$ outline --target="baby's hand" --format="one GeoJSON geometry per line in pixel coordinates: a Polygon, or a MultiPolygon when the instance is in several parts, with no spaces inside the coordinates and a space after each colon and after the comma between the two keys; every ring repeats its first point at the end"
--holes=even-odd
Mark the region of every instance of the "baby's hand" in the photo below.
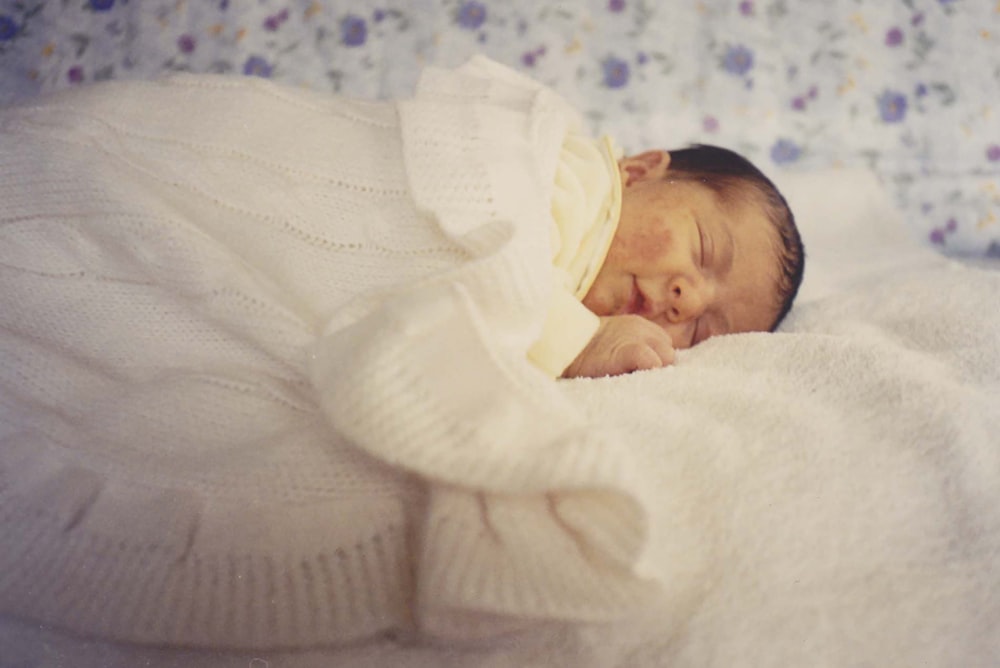
{"type": "Polygon", "coordinates": [[[602,317],[599,329],[584,349],[562,374],[565,378],[586,376],[591,377],[625,374],[640,370],[658,368],[671,364],[674,360],[674,350],[670,336],[659,326],[637,315],[621,315],[617,316],[602,317]]]}

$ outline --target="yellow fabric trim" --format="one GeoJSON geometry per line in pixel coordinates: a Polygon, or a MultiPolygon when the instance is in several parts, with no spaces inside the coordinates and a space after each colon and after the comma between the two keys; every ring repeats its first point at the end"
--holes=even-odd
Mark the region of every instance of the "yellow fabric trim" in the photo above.
{"type": "Polygon", "coordinates": [[[554,377],[560,375],[586,345],[599,326],[599,319],[580,302],[593,283],[606,257],[617,228],[621,205],[621,182],[617,159],[618,152],[612,140],[606,136],[596,140],[581,134],[569,133],[563,143],[555,176],[551,207],[553,222],[552,231],[553,292],[541,334],[528,353],[528,358],[535,366],[554,377]]]}
{"type": "MultiPolygon", "coordinates": [[[[559,285],[554,285],[552,296],[541,335],[528,351],[528,359],[538,368],[552,377],[559,377],[595,334],[600,324],[599,318],[585,307],[581,302],[559,285]]],[[[563,277],[557,276],[555,281],[561,281],[563,277]]],[[[557,269],[556,274],[562,273],[557,269]]]]}
{"type": "Polygon", "coordinates": [[[591,232],[598,239],[578,280],[574,293],[577,298],[582,300],[590,289],[606,258],[617,229],[621,212],[622,186],[618,162],[621,152],[610,137],[606,135],[601,138],[601,154],[609,174],[611,189],[595,222],[591,232]]]}

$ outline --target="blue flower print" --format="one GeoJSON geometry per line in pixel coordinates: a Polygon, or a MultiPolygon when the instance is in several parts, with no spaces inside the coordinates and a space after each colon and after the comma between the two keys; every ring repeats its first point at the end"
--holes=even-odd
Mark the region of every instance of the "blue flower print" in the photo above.
{"type": "Polygon", "coordinates": [[[463,3],[456,16],[456,22],[462,27],[471,30],[475,30],[481,27],[486,20],[487,12],[486,8],[483,4],[473,1],[463,3]]]}
{"type": "Polygon", "coordinates": [[[772,147],[770,153],[770,157],[775,164],[787,164],[792,163],[798,160],[801,154],[801,149],[797,144],[790,140],[786,139],[779,139],[772,147]]]}
{"type": "Polygon", "coordinates": [[[0,43],[14,39],[18,35],[20,28],[16,21],[9,16],[5,15],[0,15],[0,43]]]}
{"type": "Polygon", "coordinates": [[[89,4],[91,9],[95,11],[107,11],[111,10],[114,6],[116,0],[90,0],[89,4]]]}
{"type": "Polygon", "coordinates": [[[879,97],[877,101],[881,119],[886,123],[896,123],[902,121],[905,117],[907,109],[907,99],[905,95],[891,90],[885,90],[879,97]]]}
{"type": "Polygon", "coordinates": [[[625,86],[628,82],[630,75],[630,70],[627,62],[611,55],[602,62],[603,76],[603,81],[606,86],[610,88],[620,88],[625,86]]]}
{"type": "Polygon", "coordinates": [[[742,45],[735,45],[728,48],[724,56],[722,65],[724,70],[732,74],[739,76],[743,76],[752,69],[754,62],[754,54],[750,49],[742,45]]]}
{"type": "Polygon", "coordinates": [[[363,45],[367,37],[367,25],[364,19],[354,15],[348,14],[341,22],[341,41],[345,46],[354,47],[363,45]]]}
{"type": "Polygon", "coordinates": [[[243,72],[244,75],[255,76],[266,78],[270,77],[273,71],[272,65],[262,57],[258,56],[252,56],[244,63],[243,72]]]}

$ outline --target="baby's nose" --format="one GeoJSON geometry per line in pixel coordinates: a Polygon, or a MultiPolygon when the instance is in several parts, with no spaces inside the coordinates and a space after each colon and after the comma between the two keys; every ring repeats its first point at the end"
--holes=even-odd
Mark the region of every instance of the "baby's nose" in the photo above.
{"type": "Polygon", "coordinates": [[[668,286],[665,315],[670,322],[685,322],[700,317],[712,300],[712,287],[707,281],[693,281],[681,275],[671,280],[668,286]]]}

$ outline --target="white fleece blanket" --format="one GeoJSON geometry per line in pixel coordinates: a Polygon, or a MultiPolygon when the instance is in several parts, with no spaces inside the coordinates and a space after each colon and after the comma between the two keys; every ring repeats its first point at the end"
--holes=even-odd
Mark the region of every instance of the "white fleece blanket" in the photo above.
{"type": "Polygon", "coordinates": [[[612,624],[540,626],[490,644],[458,647],[383,641],[337,650],[296,653],[199,653],[134,648],[73,639],[8,620],[0,631],[1,665],[133,665],[250,666],[673,666],[995,666],[1000,658],[1000,357],[1000,272],[960,266],[910,244],[870,174],[838,172],[786,179],[782,185],[797,210],[811,256],[801,301],[781,333],[720,337],[683,354],[673,368],[610,379],[573,381],[564,387],[596,419],[623,434],[622,442],[658,483],[660,505],[649,554],[670,577],[654,606],[612,624]]]}

